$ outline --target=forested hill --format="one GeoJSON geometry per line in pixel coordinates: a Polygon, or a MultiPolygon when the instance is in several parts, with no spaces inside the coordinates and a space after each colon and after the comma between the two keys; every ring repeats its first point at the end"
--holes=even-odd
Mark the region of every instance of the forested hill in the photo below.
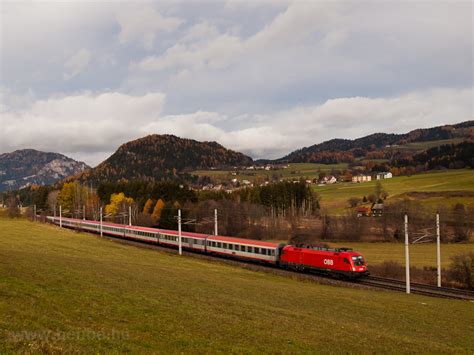
{"type": "Polygon", "coordinates": [[[403,150],[406,146],[415,143],[419,143],[419,152],[431,147],[428,144],[425,148],[422,143],[437,141],[441,145],[455,142],[448,142],[451,140],[459,140],[455,143],[459,143],[464,140],[474,140],[474,122],[472,120],[453,125],[447,125],[424,129],[417,129],[405,134],[395,134],[377,133],[353,140],[343,139],[334,139],[297,150],[278,160],[287,162],[330,163],[351,162],[358,158],[368,157],[369,158],[382,159],[392,157],[395,151],[403,150]]]}
{"type": "Polygon", "coordinates": [[[150,135],[143,138],[128,142],[119,147],[115,153],[96,167],[86,172],[79,177],[80,180],[102,181],[116,181],[124,179],[131,180],[142,180],[151,181],[167,179],[172,179],[183,173],[198,169],[206,169],[233,166],[246,166],[253,163],[253,159],[243,154],[228,149],[215,142],[200,142],[195,140],[179,138],[173,135],[150,135]]]}
{"type": "Polygon", "coordinates": [[[47,152],[43,152],[31,149],[24,149],[8,153],[0,154],[0,191],[16,190],[31,185],[46,185],[51,184],[70,175],[79,173],[89,168],[85,163],[76,161],[61,154],[47,152]]]}

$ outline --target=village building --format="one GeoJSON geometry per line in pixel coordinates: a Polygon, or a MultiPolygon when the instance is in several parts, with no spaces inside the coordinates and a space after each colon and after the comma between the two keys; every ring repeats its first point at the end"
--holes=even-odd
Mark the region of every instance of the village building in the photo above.
{"type": "Polygon", "coordinates": [[[376,178],[377,180],[388,179],[393,177],[393,174],[390,172],[379,172],[381,173],[377,173],[376,178]]]}
{"type": "Polygon", "coordinates": [[[382,216],[383,214],[384,208],[384,204],[382,203],[376,203],[374,204],[373,205],[371,209],[372,215],[372,216],[377,217],[382,216]]]}
{"type": "Polygon", "coordinates": [[[357,217],[369,217],[371,214],[371,210],[370,208],[361,206],[362,207],[358,207],[356,211],[357,215],[357,217]]]}
{"type": "Polygon", "coordinates": [[[372,178],[370,175],[364,175],[360,174],[362,175],[357,175],[352,177],[352,182],[356,183],[369,182],[373,179],[372,178]]]}
{"type": "Polygon", "coordinates": [[[337,178],[331,175],[329,176],[324,176],[320,181],[321,184],[333,184],[337,182],[337,178]]]}

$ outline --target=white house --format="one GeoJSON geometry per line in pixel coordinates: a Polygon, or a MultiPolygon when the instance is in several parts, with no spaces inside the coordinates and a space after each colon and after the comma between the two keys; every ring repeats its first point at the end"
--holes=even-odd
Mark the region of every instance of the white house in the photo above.
{"type": "Polygon", "coordinates": [[[357,175],[352,177],[352,182],[358,183],[365,182],[370,182],[372,179],[373,178],[369,175],[357,175]]]}
{"type": "Polygon", "coordinates": [[[377,180],[388,179],[393,177],[392,173],[390,172],[380,172],[382,173],[377,173],[376,178],[377,180]]]}

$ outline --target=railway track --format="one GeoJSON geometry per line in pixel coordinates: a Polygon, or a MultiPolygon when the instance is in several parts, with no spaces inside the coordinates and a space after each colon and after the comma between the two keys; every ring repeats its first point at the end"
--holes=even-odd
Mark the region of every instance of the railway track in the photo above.
{"type": "MultiPolygon", "coordinates": [[[[410,293],[443,298],[460,299],[474,301],[474,291],[445,287],[439,287],[432,285],[417,283],[410,283],[410,293]]],[[[359,283],[368,286],[402,292],[406,292],[406,286],[405,281],[392,279],[373,276],[367,278],[359,281],[359,283]]]]}
{"type": "MultiPolygon", "coordinates": [[[[311,281],[326,285],[332,285],[356,288],[363,288],[367,289],[374,288],[402,292],[406,291],[404,281],[373,276],[355,281],[336,279],[313,273],[292,271],[279,268],[270,265],[266,265],[228,258],[183,250],[183,255],[186,255],[200,258],[215,262],[220,262],[237,266],[250,270],[271,273],[304,281],[311,281]]],[[[458,299],[474,301],[474,291],[443,287],[439,288],[435,286],[431,285],[415,283],[411,283],[411,293],[434,297],[443,298],[458,299]]],[[[142,248],[155,249],[170,253],[177,254],[177,250],[169,247],[106,235],[105,234],[102,238],[121,243],[131,245],[142,248]]],[[[88,233],[86,230],[81,232],[88,233]]],[[[98,234],[90,233],[96,235],[98,234]]]]}

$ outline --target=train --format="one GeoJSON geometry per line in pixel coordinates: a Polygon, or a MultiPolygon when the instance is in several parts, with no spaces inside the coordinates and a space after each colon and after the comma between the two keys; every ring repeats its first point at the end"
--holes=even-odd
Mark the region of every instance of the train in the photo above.
{"type": "MultiPolygon", "coordinates": [[[[365,277],[369,274],[363,255],[349,248],[325,248],[308,245],[296,245],[224,236],[212,235],[182,231],[181,236],[181,247],[185,250],[207,254],[266,264],[280,268],[303,272],[311,272],[323,274],[334,277],[341,277],[351,279],[357,279],[365,277]]],[[[115,237],[175,248],[179,248],[179,231],[137,226],[62,217],[48,216],[47,220],[51,223],[67,228],[83,230],[88,232],[99,233],[115,237]]]]}

